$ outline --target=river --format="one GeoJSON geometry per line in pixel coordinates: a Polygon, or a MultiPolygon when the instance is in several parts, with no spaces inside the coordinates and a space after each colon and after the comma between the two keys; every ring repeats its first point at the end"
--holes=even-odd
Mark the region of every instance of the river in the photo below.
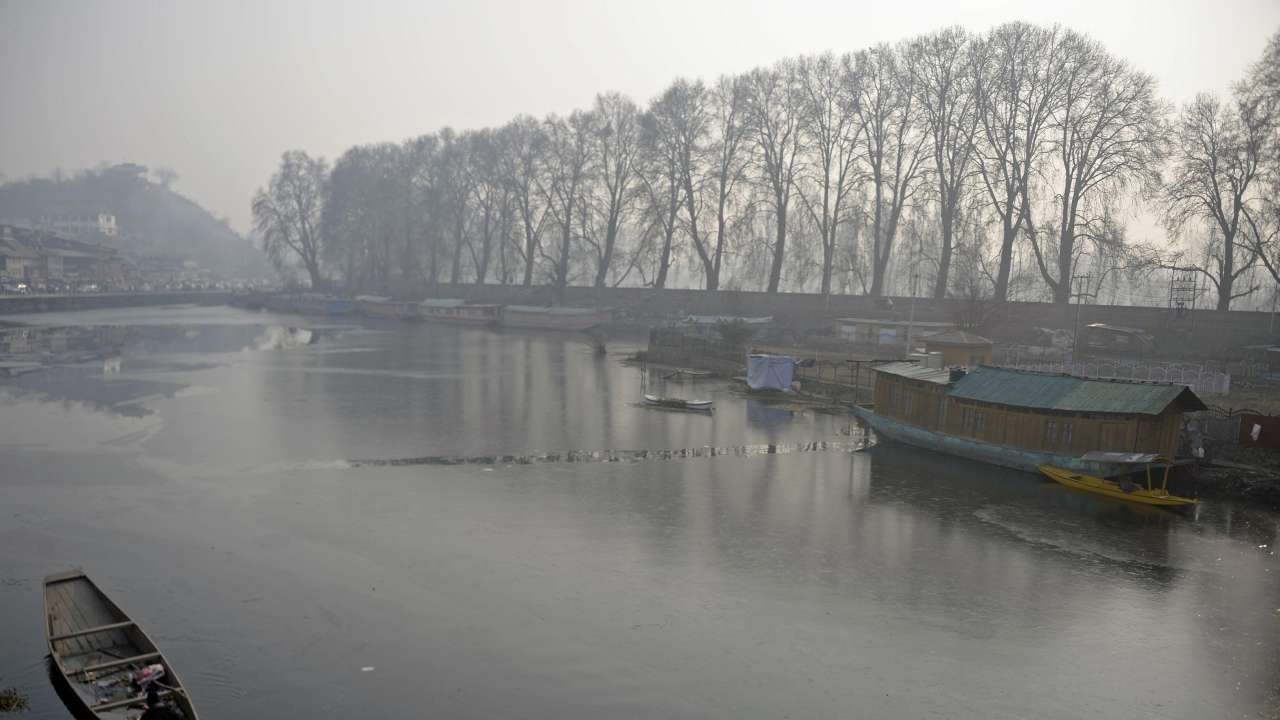
{"type": "Polygon", "coordinates": [[[0,687],[15,686],[31,698],[30,719],[68,717],[45,675],[40,578],[73,567],[83,568],[149,631],[184,678],[203,717],[696,718],[1252,718],[1273,714],[1280,667],[1280,565],[1275,552],[1280,516],[1213,501],[1184,516],[1073,493],[1036,477],[889,445],[854,451],[868,435],[851,417],[747,400],[723,382],[670,378],[650,368],[648,389],[716,400],[714,416],[640,408],[642,370],[623,361],[635,344],[619,341],[599,356],[582,336],[280,316],[229,309],[186,307],[19,316],[34,327],[4,333],[11,350],[44,349],[64,364],[0,382],[0,687]]]}

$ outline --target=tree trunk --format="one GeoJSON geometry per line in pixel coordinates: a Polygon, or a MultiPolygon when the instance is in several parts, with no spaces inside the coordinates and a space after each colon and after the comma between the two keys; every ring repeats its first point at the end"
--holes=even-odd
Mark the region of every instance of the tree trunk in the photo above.
{"type": "Polygon", "coordinates": [[[1222,270],[1218,288],[1218,299],[1216,307],[1217,311],[1226,311],[1230,309],[1234,282],[1234,232],[1228,234],[1224,232],[1223,254],[1222,261],[1222,270]]]}
{"type": "Polygon", "coordinates": [[[664,240],[662,249],[660,253],[658,272],[653,283],[653,287],[659,289],[665,288],[666,281],[669,267],[674,233],[674,222],[664,230],[664,240]]]}
{"type": "Polygon", "coordinates": [[[776,294],[779,288],[785,250],[787,214],[787,209],[781,198],[780,192],[778,198],[776,224],[776,235],[775,244],[767,291],[771,294],[776,294]]]}
{"type": "Polygon", "coordinates": [[[940,253],[938,272],[933,293],[933,298],[942,299],[946,297],[954,242],[954,212],[944,209],[941,220],[942,245],[940,253]]]}
{"type": "Polygon", "coordinates": [[[998,272],[993,293],[993,300],[997,302],[1006,302],[1008,298],[1008,293],[1011,270],[1013,248],[1018,226],[1010,222],[1010,218],[1006,217],[1003,223],[1002,239],[998,272]]]}

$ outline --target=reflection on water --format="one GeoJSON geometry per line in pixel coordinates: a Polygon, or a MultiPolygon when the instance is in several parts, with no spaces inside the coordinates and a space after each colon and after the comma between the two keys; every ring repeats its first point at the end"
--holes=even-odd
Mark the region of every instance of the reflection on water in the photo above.
{"type": "Polygon", "coordinates": [[[1188,516],[1083,495],[1025,474],[888,445],[857,452],[864,435],[848,419],[760,404],[715,381],[656,376],[595,353],[588,338],[384,323],[293,329],[272,315],[201,309],[100,317],[112,330],[73,327],[64,338],[106,337],[115,361],[73,363],[0,382],[0,638],[0,679],[32,693],[34,718],[62,717],[61,704],[40,676],[39,581],[43,574],[79,564],[95,575],[167,650],[208,717],[262,716],[627,717],[1259,717],[1280,668],[1277,515],[1227,503],[1207,503],[1188,516]],[[655,412],[636,405],[643,391],[716,400],[714,416],[655,412]]]}

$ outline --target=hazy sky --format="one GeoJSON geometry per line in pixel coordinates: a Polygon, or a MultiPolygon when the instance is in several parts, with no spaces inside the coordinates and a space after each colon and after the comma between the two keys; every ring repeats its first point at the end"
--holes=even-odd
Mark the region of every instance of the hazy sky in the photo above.
{"type": "Polygon", "coordinates": [[[281,152],[298,147],[333,159],[352,144],[401,139],[448,125],[462,128],[501,124],[517,113],[544,114],[588,106],[598,91],[619,90],[644,103],[678,75],[709,78],[804,53],[852,50],[958,23],[976,31],[1013,19],[1062,24],[1084,31],[1158,78],[1165,97],[1179,102],[1203,90],[1224,92],[1260,54],[1268,36],[1280,28],[1280,0],[1124,0],[1036,2],[981,0],[786,1],[712,0],[644,1],[498,0],[387,2],[231,2],[0,0],[0,172],[7,179],[122,161],[172,167],[182,176],[175,186],[243,230],[248,227],[250,195],[268,178],[281,152]]]}

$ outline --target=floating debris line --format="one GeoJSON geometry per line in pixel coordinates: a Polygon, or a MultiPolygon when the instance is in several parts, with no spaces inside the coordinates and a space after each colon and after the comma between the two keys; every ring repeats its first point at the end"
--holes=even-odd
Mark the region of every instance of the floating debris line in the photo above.
{"type": "Polygon", "coordinates": [[[861,450],[867,446],[865,442],[836,441],[793,443],[759,444],[721,447],[707,446],[700,447],[647,450],[577,450],[523,454],[464,456],[443,455],[384,459],[360,459],[348,461],[352,467],[379,467],[429,465],[521,465],[551,463],[633,463],[652,460],[669,460],[718,457],[747,457],[833,451],[850,452],[861,450]]]}

